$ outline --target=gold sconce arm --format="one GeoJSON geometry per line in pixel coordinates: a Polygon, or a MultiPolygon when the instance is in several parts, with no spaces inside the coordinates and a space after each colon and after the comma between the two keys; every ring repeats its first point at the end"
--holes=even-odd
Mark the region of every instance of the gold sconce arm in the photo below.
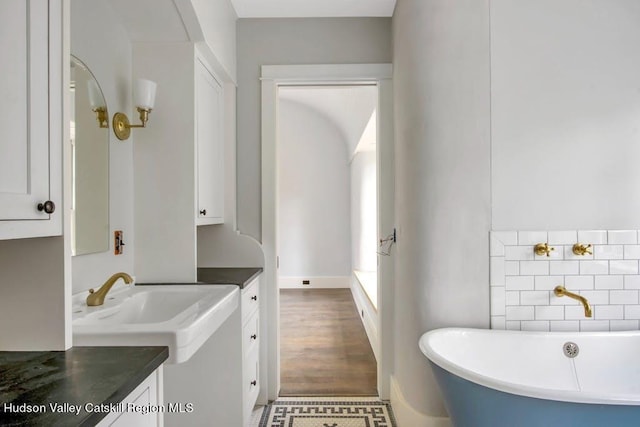
{"type": "Polygon", "coordinates": [[[145,109],[137,107],[138,112],[141,123],[132,125],[129,120],[126,114],[119,112],[113,115],[113,126],[114,132],[116,136],[119,140],[127,140],[130,136],[130,128],[145,128],[148,120],[151,109],[145,109]]]}
{"type": "Polygon", "coordinates": [[[569,291],[562,285],[557,285],[554,290],[554,294],[559,297],[566,296],[570,298],[574,299],[580,302],[584,306],[585,317],[592,317],[592,309],[587,299],[580,295],[573,293],[569,291]]]}

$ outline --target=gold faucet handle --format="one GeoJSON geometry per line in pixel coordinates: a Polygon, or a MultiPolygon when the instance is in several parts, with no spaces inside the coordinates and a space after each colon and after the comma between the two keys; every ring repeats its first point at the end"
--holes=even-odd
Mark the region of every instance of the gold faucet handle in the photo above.
{"type": "Polygon", "coordinates": [[[535,254],[540,256],[545,255],[549,258],[551,251],[555,251],[555,248],[549,246],[548,243],[540,243],[535,245],[534,250],[535,254]]]}
{"type": "Polygon", "coordinates": [[[94,293],[96,291],[92,288],[90,288],[89,291],[90,294],[94,293]]]}
{"type": "Polygon", "coordinates": [[[590,244],[586,245],[578,243],[577,243],[573,245],[573,253],[580,256],[583,256],[587,254],[591,255],[593,254],[592,249],[591,251],[592,245],[590,244]]]}

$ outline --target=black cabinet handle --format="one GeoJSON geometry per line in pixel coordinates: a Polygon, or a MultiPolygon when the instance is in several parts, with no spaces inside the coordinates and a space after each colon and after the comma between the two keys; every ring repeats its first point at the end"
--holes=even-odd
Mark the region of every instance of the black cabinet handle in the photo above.
{"type": "Polygon", "coordinates": [[[206,209],[203,209],[199,211],[200,214],[206,216],[207,212],[206,209]]]}
{"type": "Polygon", "coordinates": [[[252,382],[250,383],[252,386],[256,386],[257,385],[257,381],[256,380],[252,380],[254,381],[250,381],[252,382]]]}
{"type": "Polygon", "coordinates": [[[43,203],[39,203],[37,206],[38,211],[43,211],[48,214],[51,214],[55,212],[55,205],[53,201],[49,200],[43,203]]]}
{"type": "Polygon", "coordinates": [[[251,297],[251,300],[256,301],[257,301],[257,295],[255,295],[251,297]]]}
{"type": "Polygon", "coordinates": [[[257,334],[254,334],[250,336],[251,339],[256,340],[257,338],[257,334]]]}

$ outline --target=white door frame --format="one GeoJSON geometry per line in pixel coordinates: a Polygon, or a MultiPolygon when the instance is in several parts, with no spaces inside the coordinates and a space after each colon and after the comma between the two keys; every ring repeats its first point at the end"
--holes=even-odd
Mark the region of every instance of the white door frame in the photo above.
{"type": "MultiPolygon", "coordinates": [[[[263,307],[266,311],[266,319],[260,323],[262,336],[267,338],[261,346],[261,402],[277,399],[280,387],[280,358],[279,293],[276,266],[276,257],[277,182],[276,178],[277,162],[277,115],[278,87],[282,85],[345,84],[376,84],[378,88],[378,137],[377,146],[378,236],[386,236],[392,232],[394,225],[394,177],[392,64],[327,64],[321,65],[278,65],[262,66],[261,80],[262,84],[262,248],[264,252],[265,262],[263,277],[265,281],[263,307]]],[[[381,398],[386,400],[390,399],[390,380],[393,352],[393,257],[378,256],[378,339],[379,345],[378,376],[378,391],[381,398]]]]}

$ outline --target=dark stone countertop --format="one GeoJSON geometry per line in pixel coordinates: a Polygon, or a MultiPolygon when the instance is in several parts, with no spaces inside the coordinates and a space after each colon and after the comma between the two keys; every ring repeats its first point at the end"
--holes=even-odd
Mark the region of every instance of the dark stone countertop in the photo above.
{"type": "Polygon", "coordinates": [[[197,281],[209,284],[233,284],[237,285],[242,289],[264,270],[261,268],[197,268],[197,281]]]}
{"type": "Polygon", "coordinates": [[[168,347],[74,347],[66,351],[38,351],[0,352],[0,426],[93,426],[108,413],[87,412],[85,404],[117,404],[127,396],[168,358],[168,347]],[[7,410],[10,404],[33,408],[45,408],[44,412],[37,413],[31,412],[21,413],[7,410]],[[68,410],[60,413],[52,411],[50,404],[66,404],[68,410]],[[70,410],[69,405],[77,405],[81,407],[78,415],[70,410]]]}

